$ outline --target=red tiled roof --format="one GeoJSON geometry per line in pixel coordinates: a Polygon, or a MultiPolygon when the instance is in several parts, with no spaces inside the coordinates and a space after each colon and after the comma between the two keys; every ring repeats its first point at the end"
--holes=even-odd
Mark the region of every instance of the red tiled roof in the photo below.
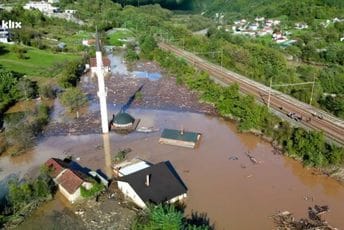
{"type": "MultiPolygon", "coordinates": [[[[108,67],[110,66],[110,62],[109,58],[105,57],[103,57],[103,66],[108,67]]],[[[97,58],[90,58],[90,65],[91,67],[95,67],[97,66],[96,59],[97,58]]]]}
{"type": "Polygon", "coordinates": [[[87,44],[90,45],[91,45],[95,44],[96,40],[94,39],[89,39],[88,41],[87,39],[87,44]]]}
{"type": "Polygon", "coordinates": [[[62,173],[64,174],[57,178],[57,183],[67,190],[68,193],[73,194],[82,184],[85,181],[81,176],[69,169],[68,169],[62,173]]]}
{"type": "Polygon", "coordinates": [[[45,162],[45,164],[51,171],[50,175],[54,178],[60,174],[65,168],[68,168],[68,164],[62,160],[55,158],[50,158],[49,160],[45,162]]]}

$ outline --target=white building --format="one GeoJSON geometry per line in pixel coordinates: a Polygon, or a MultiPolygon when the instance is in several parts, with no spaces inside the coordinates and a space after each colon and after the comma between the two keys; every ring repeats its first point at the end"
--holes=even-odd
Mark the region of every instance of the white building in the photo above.
{"type": "Polygon", "coordinates": [[[74,14],[78,11],[70,9],[66,9],[64,12],[64,13],[69,14],[74,14]]]}
{"type": "Polygon", "coordinates": [[[54,181],[58,184],[59,191],[72,203],[73,203],[81,198],[81,186],[88,190],[92,188],[93,184],[89,181],[87,179],[88,177],[76,172],[69,169],[64,169],[55,179],[54,181]]]}
{"type": "Polygon", "coordinates": [[[257,17],[256,16],[255,21],[260,22],[264,21],[266,19],[263,17],[257,17]]]}
{"type": "Polygon", "coordinates": [[[125,161],[114,165],[113,167],[113,171],[116,177],[121,177],[126,176],[131,174],[149,167],[153,164],[150,163],[145,161],[138,158],[136,158],[130,161],[125,161]]]}
{"type": "Polygon", "coordinates": [[[309,26],[305,23],[295,23],[295,28],[300,30],[305,29],[309,28],[307,27],[309,26]]]}
{"type": "Polygon", "coordinates": [[[44,1],[36,2],[32,2],[32,1],[25,4],[23,8],[27,10],[37,9],[43,13],[54,13],[58,11],[59,9],[58,7],[54,7],[49,3],[44,1]]]}
{"type": "Polygon", "coordinates": [[[172,166],[168,163],[162,162],[128,175],[119,178],[118,182],[118,187],[126,197],[133,201],[138,207],[145,208],[147,207],[147,203],[159,204],[160,203],[173,203],[177,201],[180,201],[186,197],[187,188],[184,184],[176,174],[177,173],[170,171],[172,166]]]}
{"type": "Polygon", "coordinates": [[[71,162],[67,162],[63,160],[55,158],[50,158],[45,164],[49,171],[50,175],[58,186],[60,192],[65,196],[67,200],[73,203],[80,199],[81,199],[81,186],[88,190],[92,188],[94,180],[98,181],[104,184],[106,187],[108,184],[107,180],[98,173],[94,171],[89,171],[88,174],[82,172],[71,167],[71,162]]]}
{"type": "Polygon", "coordinates": [[[4,28],[0,27],[0,43],[9,43],[9,32],[7,28],[4,28]]]}

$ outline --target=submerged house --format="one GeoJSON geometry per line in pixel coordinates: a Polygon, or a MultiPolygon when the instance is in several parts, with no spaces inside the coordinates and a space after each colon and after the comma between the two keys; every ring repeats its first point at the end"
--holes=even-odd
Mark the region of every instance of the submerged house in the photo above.
{"type": "Polygon", "coordinates": [[[98,181],[104,184],[106,187],[108,184],[107,180],[100,175],[100,174],[93,171],[88,171],[88,173],[83,172],[79,169],[74,168],[72,162],[63,160],[56,158],[50,158],[45,164],[49,171],[50,175],[58,186],[59,191],[72,203],[73,203],[81,198],[81,186],[88,190],[92,188],[95,181],[98,181]]]}
{"type": "Polygon", "coordinates": [[[187,188],[176,173],[172,171],[166,162],[159,163],[119,178],[117,184],[118,182],[118,188],[123,192],[124,196],[130,199],[138,206],[142,208],[146,208],[148,203],[158,204],[166,202],[169,203],[173,203],[181,200],[187,197],[187,188]]]}
{"type": "Polygon", "coordinates": [[[110,122],[110,129],[119,132],[124,132],[128,133],[134,131],[136,128],[140,120],[141,119],[136,119],[126,112],[120,111],[120,112],[113,116],[112,120],[110,122]]]}
{"type": "Polygon", "coordinates": [[[187,132],[183,130],[165,129],[164,129],[158,143],[167,144],[178,146],[191,148],[195,148],[200,139],[201,135],[200,133],[192,132],[187,132]]]}

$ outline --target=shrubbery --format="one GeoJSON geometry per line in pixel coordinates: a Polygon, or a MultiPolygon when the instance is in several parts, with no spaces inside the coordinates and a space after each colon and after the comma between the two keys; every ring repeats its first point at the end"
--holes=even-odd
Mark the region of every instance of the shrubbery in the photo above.
{"type": "Polygon", "coordinates": [[[92,183],[92,188],[88,189],[84,188],[86,187],[81,186],[80,189],[81,196],[84,198],[89,198],[94,197],[100,194],[105,188],[103,184],[101,183],[96,182],[92,183]]]}
{"type": "Polygon", "coordinates": [[[200,218],[196,221],[188,218],[184,218],[183,210],[179,210],[173,205],[165,204],[161,204],[156,206],[151,205],[140,215],[136,219],[133,223],[131,229],[134,230],[154,230],[152,229],[161,230],[182,230],[180,229],[189,230],[210,230],[214,228],[209,225],[209,220],[205,218],[200,218]]]}

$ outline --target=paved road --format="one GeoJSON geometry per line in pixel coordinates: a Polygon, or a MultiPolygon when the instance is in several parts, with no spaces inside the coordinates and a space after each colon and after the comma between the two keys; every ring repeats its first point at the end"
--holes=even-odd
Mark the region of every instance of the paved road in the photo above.
{"type": "MultiPolygon", "coordinates": [[[[271,91],[270,106],[274,109],[286,114],[293,113],[297,116],[303,118],[298,122],[301,122],[308,127],[319,131],[323,131],[326,136],[343,145],[344,143],[344,121],[316,108],[280,92],[272,89],[271,91]]],[[[178,56],[182,57],[196,67],[207,72],[215,78],[225,83],[238,83],[242,92],[255,96],[260,101],[267,104],[268,96],[270,88],[229,70],[223,68],[197,56],[191,53],[166,43],[159,43],[160,48],[171,52],[178,56]]]]}

